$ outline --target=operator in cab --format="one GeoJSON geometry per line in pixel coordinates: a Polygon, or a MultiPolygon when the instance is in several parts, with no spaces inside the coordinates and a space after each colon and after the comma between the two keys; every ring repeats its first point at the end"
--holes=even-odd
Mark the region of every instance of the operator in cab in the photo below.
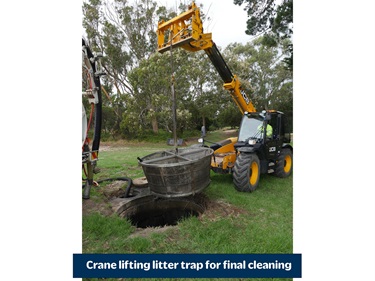
{"type": "MultiPolygon", "coordinates": [[[[272,138],[273,132],[272,126],[268,124],[267,123],[266,132],[266,137],[268,138],[272,138]]],[[[258,131],[261,135],[263,137],[264,128],[263,124],[260,124],[257,129],[258,129],[258,131]]]]}

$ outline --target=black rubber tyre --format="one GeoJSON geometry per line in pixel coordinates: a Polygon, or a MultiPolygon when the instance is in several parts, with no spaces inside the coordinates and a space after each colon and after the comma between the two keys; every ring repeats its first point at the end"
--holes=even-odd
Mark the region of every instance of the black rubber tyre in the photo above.
{"type": "Polygon", "coordinates": [[[293,166],[293,154],[290,148],[283,148],[279,156],[276,161],[274,175],[278,177],[283,178],[287,177],[291,174],[293,166]]]}
{"type": "Polygon", "coordinates": [[[236,190],[243,192],[250,192],[254,191],[257,187],[259,183],[260,173],[260,163],[259,159],[257,155],[252,153],[240,153],[237,157],[233,171],[233,182],[236,190]]]}

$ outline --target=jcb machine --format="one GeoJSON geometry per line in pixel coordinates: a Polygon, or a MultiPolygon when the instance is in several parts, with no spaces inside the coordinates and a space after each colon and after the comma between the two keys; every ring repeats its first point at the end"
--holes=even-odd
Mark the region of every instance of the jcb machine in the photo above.
{"type": "Polygon", "coordinates": [[[273,173],[279,177],[286,177],[291,174],[293,162],[293,148],[289,143],[291,138],[285,131],[285,118],[282,112],[274,110],[264,110],[258,113],[242,88],[238,77],[232,73],[212,39],[211,33],[204,33],[199,9],[193,2],[187,11],[166,22],[162,21],[158,23],[158,52],[162,53],[177,47],[193,52],[204,50],[220,75],[224,82],[224,88],[227,89],[243,115],[238,136],[237,138],[229,138],[211,146],[214,150],[214,156],[211,163],[212,170],[218,173],[232,173],[234,186],[239,191],[252,191],[256,189],[259,183],[260,173],[273,173]]]}

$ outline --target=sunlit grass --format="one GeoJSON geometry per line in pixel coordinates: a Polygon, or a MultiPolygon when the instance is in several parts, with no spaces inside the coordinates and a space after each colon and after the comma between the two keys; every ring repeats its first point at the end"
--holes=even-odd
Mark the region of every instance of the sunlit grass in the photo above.
{"type": "MultiPolygon", "coordinates": [[[[136,229],[130,222],[115,215],[105,217],[96,212],[91,213],[83,216],[83,253],[292,253],[293,249],[292,234],[292,221],[293,208],[292,204],[293,184],[293,176],[283,179],[268,175],[262,175],[258,189],[251,193],[244,193],[236,191],[233,186],[231,175],[222,175],[211,173],[211,183],[204,193],[210,200],[221,204],[217,214],[205,215],[198,217],[191,217],[180,222],[177,226],[168,228],[164,231],[156,232],[144,236],[136,235],[136,229]]],[[[144,176],[142,168],[138,164],[137,157],[141,157],[160,150],[172,148],[162,144],[148,144],[119,146],[114,149],[100,152],[100,159],[98,163],[101,172],[95,176],[95,180],[99,180],[112,177],[128,177],[135,178],[144,176]]],[[[93,188],[92,193],[93,200],[101,200],[102,194],[93,188]]]]}

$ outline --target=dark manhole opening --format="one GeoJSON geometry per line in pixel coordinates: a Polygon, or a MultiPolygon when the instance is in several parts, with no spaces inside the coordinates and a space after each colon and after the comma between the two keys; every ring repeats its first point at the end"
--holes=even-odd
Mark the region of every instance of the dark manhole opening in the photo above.
{"type": "Polygon", "coordinates": [[[179,221],[192,216],[198,216],[203,213],[205,208],[202,200],[193,196],[190,198],[183,198],[163,199],[151,200],[147,202],[140,202],[124,211],[122,216],[128,218],[134,226],[139,228],[173,226],[177,225],[179,221]]]}

